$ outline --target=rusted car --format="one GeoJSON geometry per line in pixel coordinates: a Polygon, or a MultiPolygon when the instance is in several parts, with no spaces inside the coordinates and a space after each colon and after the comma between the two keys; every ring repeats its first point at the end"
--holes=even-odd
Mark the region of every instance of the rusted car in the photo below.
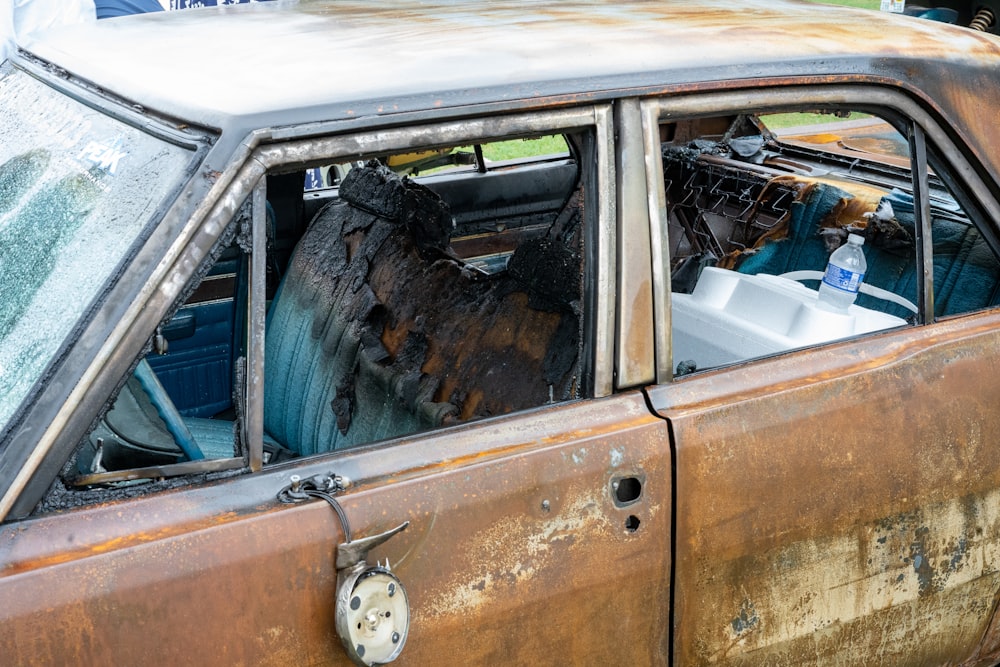
{"type": "Polygon", "coordinates": [[[302,2],[134,16],[44,34],[26,42],[0,69],[0,659],[5,664],[669,665],[992,665],[1000,654],[1000,98],[1000,43],[992,34],[901,16],[788,2],[302,2]],[[860,237],[867,267],[854,303],[836,307],[819,295],[831,253],[860,237]],[[218,53],[219,68],[185,66],[196,49],[218,53]]]}

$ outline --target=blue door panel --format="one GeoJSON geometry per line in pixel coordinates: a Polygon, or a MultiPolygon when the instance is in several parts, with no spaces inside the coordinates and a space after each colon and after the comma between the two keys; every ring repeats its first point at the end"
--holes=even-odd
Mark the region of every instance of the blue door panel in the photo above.
{"type": "Polygon", "coordinates": [[[232,403],[232,359],[233,303],[231,299],[182,307],[169,323],[161,329],[168,343],[168,352],[164,355],[151,354],[147,360],[182,415],[193,417],[210,417],[231,407],[232,403]]]}

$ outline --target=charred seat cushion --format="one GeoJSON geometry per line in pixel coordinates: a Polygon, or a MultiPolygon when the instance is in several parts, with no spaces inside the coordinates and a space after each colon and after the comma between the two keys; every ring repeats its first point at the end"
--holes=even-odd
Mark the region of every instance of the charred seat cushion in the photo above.
{"type": "Polygon", "coordinates": [[[340,188],[340,199],[319,212],[299,244],[268,317],[266,340],[265,430],[278,441],[303,456],[416,432],[446,423],[500,414],[577,396],[579,391],[579,259],[562,244],[539,238],[510,260],[513,269],[487,278],[446,255],[451,219],[447,205],[429,190],[373,163],[351,171],[340,188]]]}

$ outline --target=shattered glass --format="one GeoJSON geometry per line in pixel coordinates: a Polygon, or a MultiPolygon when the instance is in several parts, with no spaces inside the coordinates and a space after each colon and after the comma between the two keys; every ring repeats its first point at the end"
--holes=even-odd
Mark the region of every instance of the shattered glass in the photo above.
{"type": "Polygon", "coordinates": [[[191,151],[165,142],[92,109],[56,91],[8,64],[0,72],[0,97],[5,112],[0,118],[0,239],[0,433],[38,382],[75,328],[128,255],[166,194],[178,186],[192,157],[191,151]]]}

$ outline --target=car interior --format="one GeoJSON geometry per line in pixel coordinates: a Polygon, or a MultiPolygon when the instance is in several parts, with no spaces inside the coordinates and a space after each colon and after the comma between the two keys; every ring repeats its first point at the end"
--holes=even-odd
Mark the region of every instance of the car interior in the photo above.
{"type": "MultiPolygon", "coordinates": [[[[661,127],[672,277],[672,332],[675,373],[679,375],[820,343],[916,323],[919,278],[910,166],[906,139],[885,120],[866,114],[849,115],[839,111],[793,119],[812,124],[774,132],[766,123],[780,125],[784,117],[741,115],[670,123],[661,127]],[[852,233],[863,236],[867,270],[856,304],[843,314],[818,307],[816,290],[831,253],[852,233]]],[[[996,304],[1000,295],[1000,264],[995,253],[939,177],[930,173],[935,315],[941,317],[969,312],[996,304]]]]}
{"type": "MultiPolygon", "coordinates": [[[[268,262],[264,400],[265,464],[384,440],[434,428],[580,397],[584,394],[581,325],[584,197],[580,166],[581,137],[567,135],[539,154],[512,160],[484,158],[483,146],[446,148],[423,155],[390,156],[304,172],[270,175],[267,184],[268,262]]],[[[241,406],[238,397],[245,331],[247,258],[234,239],[176,313],[160,329],[152,351],[142,360],[80,452],[68,483],[81,486],[116,481],[115,471],[152,469],[187,460],[229,458],[242,455],[237,426],[241,406]]]]}

